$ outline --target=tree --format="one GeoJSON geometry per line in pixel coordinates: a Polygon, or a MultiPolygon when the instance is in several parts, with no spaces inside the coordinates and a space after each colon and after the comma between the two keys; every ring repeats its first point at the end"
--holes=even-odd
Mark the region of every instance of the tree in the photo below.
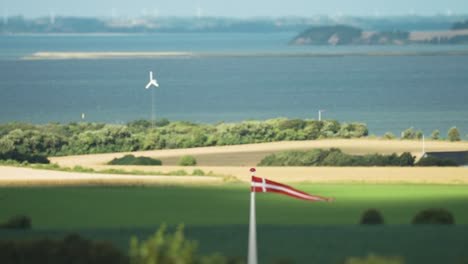
{"type": "Polygon", "coordinates": [[[433,131],[431,135],[431,137],[433,140],[437,140],[439,139],[440,131],[436,129],[436,130],[433,131]]]}
{"type": "Polygon", "coordinates": [[[415,139],[416,135],[414,131],[414,129],[415,128],[411,127],[407,129],[401,133],[401,139],[415,139]]]}
{"type": "Polygon", "coordinates": [[[416,138],[418,139],[422,139],[423,135],[422,131],[420,129],[416,134],[416,138]]]}
{"type": "Polygon", "coordinates": [[[390,139],[395,139],[395,135],[393,133],[389,132],[388,132],[384,134],[383,137],[385,139],[392,140],[390,139]]]}
{"type": "Polygon", "coordinates": [[[458,129],[459,128],[453,127],[449,129],[448,133],[448,137],[449,141],[458,141],[462,140],[460,138],[460,133],[458,129]]]}

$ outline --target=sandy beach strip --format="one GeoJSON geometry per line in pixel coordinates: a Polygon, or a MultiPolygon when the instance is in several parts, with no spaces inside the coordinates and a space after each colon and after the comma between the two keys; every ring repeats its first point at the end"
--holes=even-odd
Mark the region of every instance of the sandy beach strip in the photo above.
{"type": "Polygon", "coordinates": [[[78,59],[100,59],[123,58],[160,58],[183,57],[189,57],[194,55],[189,52],[37,52],[22,58],[24,60],[55,60],[78,59]]]}
{"type": "Polygon", "coordinates": [[[333,51],[327,52],[200,52],[196,53],[190,52],[108,52],[37,52],[21,58],[21,60],[54,60],[87,59],[115,59],[128,58],[187,58],[201,57],[208,58],[232,58],[271,57],[333,57],[356,56],[424,56],[447,55],[468,55],[468,51],[464,50],[446,50],[424,51],[408,51],[396,50],[394,51],[366,51],[362,52],[358,51],[348,52],[333,51]]]}

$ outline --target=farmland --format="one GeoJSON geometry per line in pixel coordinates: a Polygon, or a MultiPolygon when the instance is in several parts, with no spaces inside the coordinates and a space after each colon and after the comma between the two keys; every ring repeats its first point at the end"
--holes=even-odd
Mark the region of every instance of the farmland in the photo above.
{"type": "MultiPolygon", "coordinates": [[[[468,185],[441,185],[391,184],[382,185],[366,184],[295,184],[294,186],[312,193],[336,198],[336,203],[310,203],[274,194],[257,194],[257,221],[259,225],[259,255],[270,262],[279,258],[292,259],[304,264],[311,259],[315,263],[335,263],[347,256],[356,255],[364,256],[370,253],[404,256],[408,260],[418,260],[427,263],[440,263],[447,260],[454,261],[461,257],[467,257],[463,248],[468,242],[468,185]],[[415,227],[409,225],[412,217],[420,210],[429,207],[441,207],[449,209],[455,216],[457,225],[452,227],[415,227]],[[386,225],[381,227],[363,227],[357,225],[362,212],[369,208],[378,208],[384,216],[386,225]],[[446,245],[442,248],[438,248],[441,239],[446,245]],[[427,248],[435,250],[426,255],[427,248]]],[[[245,256],[249,203],[249,187],[244,184],[228,184],[220,186],[204,187],[197,186],[114,187],[0,188],[0,220],[16,214],[25,214],[32,218],[34,230],[21,232],[1,231],[0,235],[5,238],[60,236],[69,232],[78,232],[90,238],[111,240],[127,251],[130,235],[145,237],[154,232],[159,224],[166,223],[172,226],[182,223],[186,225],[187,238],[199,240],[201,252],[211,253],[216,251],[233,256],[245,256]]]]}

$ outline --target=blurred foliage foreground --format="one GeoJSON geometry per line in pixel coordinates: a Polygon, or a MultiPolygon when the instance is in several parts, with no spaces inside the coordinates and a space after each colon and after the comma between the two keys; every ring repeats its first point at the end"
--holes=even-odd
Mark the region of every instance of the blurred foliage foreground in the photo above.
{"type": "MultiPolygon", "coordinates": [[[[197,254],[198,242],[186,239],[184,235],[183,225],[180,225],[174,233],[167,233],[166,225],[162,225],[156,233],[145,240],[140,240],[136,237],[131,237],[129,254],[125,254],[109,242],[98,242],[86,239],[76,234],[67,235],[63,240],[42,239],[28,240],[0,241],[0,262],[11,264],[33,263],[40,264],[60,264],[64,263],[85,264],[204,264],[244,264],[246,257],[227,257],[217,253],[205,256],[197,254]]],[[[372,254],[365,258],[349,257],[340,263],[347,264],[404,264],[404,259],[400,257],[380,257],[372,254]]],[[[288,260],[278,260],[273,263],[295,263],[288,260]]]]}

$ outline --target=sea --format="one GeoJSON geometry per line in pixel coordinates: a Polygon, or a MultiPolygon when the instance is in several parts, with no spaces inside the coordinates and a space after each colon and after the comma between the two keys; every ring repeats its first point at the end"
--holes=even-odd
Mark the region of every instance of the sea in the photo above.
{"type": "Polygon", "coordinates": [[[333,119],[342,122],[362,122],[368,125],[370,134],[381,135],[389,131],[397,136],[410,126],[422,131],[427,137],[437,128],[445,137],[448,129],[455,126],[459,129],[464,139],[468,139],[468,45],[398,46],[292,46],[288,44],[296,33],[173,33],[140,35],[0,35],[0,122],[28,122],[41,124],[52,122],[103,122],[120,124],[139,119],[152,119],[152,110],[155,118],[203,123],[234,122],[246,120],[262,120],[280,117],[291,118],[318,119],[318,110],[323,110],[321,119],[333,119]],[[148,58],[136,58],[40,60],[25,59],[37,52],[111,52],[192,52],[195,56],[148,58]],[[149,71],[153,71],[160,88],[144,89],[149,80],[149,71]]]}

